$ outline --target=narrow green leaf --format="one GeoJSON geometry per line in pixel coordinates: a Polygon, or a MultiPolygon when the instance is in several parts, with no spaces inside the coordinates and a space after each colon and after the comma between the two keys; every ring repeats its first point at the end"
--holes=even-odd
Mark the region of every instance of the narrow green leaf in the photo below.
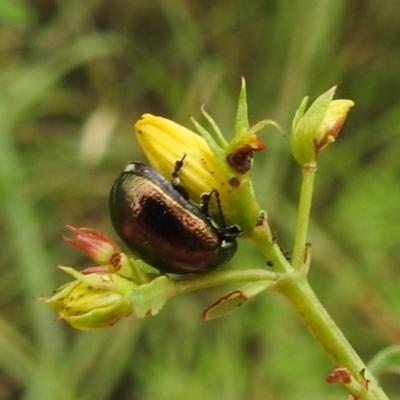
{"type": "Polygon", "coordinates": [[[384,373],[391,373],[400,374],[400,345],[395,345],[384,349],[375,355],[368,364],[368,366],[372,374],[376,375],[380,375],[384,373]]]}
{"type": "Polygon", "coordinates": [[[235,130],[235,136],[239,136],[249,129],[248,113],[247,98],[246,87],[246,83],[244,77],[242,77],[242,81],[241,90],[239,97],[238,104],[236,119],[235,130]]]}
{"type": "Polygon", "coordinates": [[[203,320],[210,320],[218,318],[223,316],[237,309],[257,295],[262,292],[265,291],[272,282],[263,280],[265,281],[261,281],[250,283],[238,289],[233,291],[222,297],[203,312],[203,320]]]}

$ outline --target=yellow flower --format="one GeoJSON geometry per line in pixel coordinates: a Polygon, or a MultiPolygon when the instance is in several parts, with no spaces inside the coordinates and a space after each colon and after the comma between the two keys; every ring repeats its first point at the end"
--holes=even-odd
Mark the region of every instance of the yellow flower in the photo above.
{"type": "MultiPolygon", "coordinates": [[[[137,139],[150,165],[158,171],[170,181],[176,161],[181,160],[185,153],[184,167],[179,171],[179,178],[183,187],[187,190],[192,201],[199,203],[201,194],[216,189],[219,193],[223,210],[229,210],[232,206],[231,187],[224,172],[207,143],[203,138],[190,130],[168,119],[148,114],[144,114],[141,119],[136,122],[135,127],[137,139]]],[[[210,208],[217,208],[213,201],[210,208]]]]}

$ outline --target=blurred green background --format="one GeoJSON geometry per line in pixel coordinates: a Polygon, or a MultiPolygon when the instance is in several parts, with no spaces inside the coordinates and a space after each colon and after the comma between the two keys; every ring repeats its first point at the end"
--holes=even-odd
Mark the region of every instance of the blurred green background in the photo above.
{"type": "MultiPolygon", "coordinates": [[[[199,108],[203,103],[228,136],[232,132],[241,74],[247,79],[251,123],[267,117],[276,120],[288,133],[295,110],[304,95],[314,98],[340,81],[336,98],[352,98],[356,103],[335,145],[321,154],[309,238],[313,245],[313,261],[309,279],[327,309],[366,362],[383,348],[400,342],[400,139],[400,8],[397,0],[272,0],[268,1],[196,0],[0,0],[0,399],[59,400],[123,399],[184,400],[346,399],[346,391],[338,385],[327,385],[324,378],[333,370],[330,362],[286,302],[275,293],[265,293],[237,312],[213,322],[202,322],[201,312],[229,288],[214,289],[182,296],[169,301],[159,316],[142,320],[131,317],[104,331],[79,333],[62,322],[54,322],[55,314],[31,296],[48,294],[68,280],[54,265],[87,266],[91,262],[61,240],[65,224],[96,228],[112,234],[107,205],[108,192],[115,177],[129,161],[144,159],[133,136],[133,123],[145,112],[168,117],[190,128],[189,115],[201,119],[199,108]]],[[[255,156],[254,179],[257,193],[283,248],[292,248],[300,173],[290,154],[288,140],[271,129],[262,135],[269,149],[255,156]]],[[[251,243],[242,242],[232,265],[236,267],[261,267],[264,262],[251,243]]],[[[400,399],[400,377],[386,373],[381,380],[392,399],[400,399]]]]}

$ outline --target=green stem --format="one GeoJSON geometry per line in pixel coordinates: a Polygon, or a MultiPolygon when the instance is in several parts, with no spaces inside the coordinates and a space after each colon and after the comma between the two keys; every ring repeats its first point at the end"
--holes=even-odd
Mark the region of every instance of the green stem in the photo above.
{"type": "Polygon", "coordinates": [[[266,259],[272,263],[273,271],[283,276],[292,272],[293,268],[283,254],[277,243],[271,242],[271,236],[270,231],[265,220],[263,224],[254,228],[251,234],[251,238],[259,247],[262,253],[266,259]]]}
{"type": "Polygon", "coordinates": [[[218,271],[184,280],[174,281],[174,285],[176,292],[174,295],[203,289],[218,286],[235,283],[254,282],[262,281],[263,280],[276,281],[278,276],[275,272],[259,269],[250,269],[246,270],[228,270],[218,271]]]}
{"type": "Polygon", "coordinates": [[[266,258],[272,261],[273,269],[280,276],[272,287],[287,298],[308,328],[327,353],[335,366],[346,368],[352,377],[351,382],[345,385],[355,398],[365,400],[387,400],[387,397],[365,365],[325,309],[307,282],[307,273],[309,257],[306,261],[305,253],[307,234],[316,169],[315,165],[303,168],[303,174],[295,243],[293,253],[293,265],[289,264],[276,244],[271,242],[270,231],[266,223],[255,227],[251,234],[251,238],[255,241],[266,258]]]}
{"type": "Polygon", "coordinates": [[[357,399],[380,400],[388,400],[388,398],[366,366],[355,351],[322,305],[309,285],[305,275],[301,271],[297,271],[282,278],[276,283],[275,288],[287,298],[304,322],[308,328],[328,354],[335,366],[345,367],[351,374],[353,378],[350,384],[344,384],[357,399]],[[364,370],[364,377],[369,381],[368,386],[360,372],[364,370]]]}
{"type": "Polygon", "coordinates": [[[307,237],[309,219],[311,207],[314,182],[317,168],[316,165],[305,165],[302,170],[302,180],[300,197],[296,230],[296,234],[292,257],[292,265],[295,269],[299,269],[304,263],[304,254],[307,237]]]}

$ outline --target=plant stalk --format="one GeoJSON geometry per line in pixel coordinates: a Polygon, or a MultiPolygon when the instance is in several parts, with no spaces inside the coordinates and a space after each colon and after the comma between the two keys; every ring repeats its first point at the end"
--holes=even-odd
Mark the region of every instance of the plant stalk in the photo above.
{"type": "Polygon", "coordinates": [[[315,177],[317,169],[316,164],[312,165],[305,165],[302,169],[302,180],[299,204],[296,231],[296,236],[292,256],[292,266],[296,269],[300,269],[304,262],[304,253],[307,240],[307,235],[312,199],[315,177]]]}
{"type": "Polygon", "coordinates": [[[327,353],[335,366],[345,367],[351,373],[352,377],[351,384],[344,384],[357,399],[374,400],[388,400],[388,398],[379,385],[377,381],[374,377],[368,370],[366,366],[323,306],[308,283],[306,276],[302,271],[296,271],[280,279],[274,287],[287,298],[307,327],[327,353]]]}

